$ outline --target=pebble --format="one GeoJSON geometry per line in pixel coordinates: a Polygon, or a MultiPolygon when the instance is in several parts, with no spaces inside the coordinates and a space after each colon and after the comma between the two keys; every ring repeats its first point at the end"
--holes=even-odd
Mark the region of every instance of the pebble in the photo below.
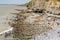
{"type": "Polygon", "coordinates": [[[53,28],[53,29],[49,31],[36,36],[35,39],[33,39],[34,40],[36,39],[37,40],[60,40],[60,26],[56,27],[53,28]]]}

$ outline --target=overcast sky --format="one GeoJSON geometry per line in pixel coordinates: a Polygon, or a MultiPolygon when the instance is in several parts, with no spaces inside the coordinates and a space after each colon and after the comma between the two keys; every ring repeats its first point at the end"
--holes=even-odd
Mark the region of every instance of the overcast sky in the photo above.
{"type": "Polygon", "coordinates": [[[30,1],[31,0],[0,0],[0,4],[24,4],[30,1]]]}

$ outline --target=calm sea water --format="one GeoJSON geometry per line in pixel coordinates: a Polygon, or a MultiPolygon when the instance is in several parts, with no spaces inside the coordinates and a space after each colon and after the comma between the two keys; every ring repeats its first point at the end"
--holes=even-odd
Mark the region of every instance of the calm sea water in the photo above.
{"type": "Polygon", "coordinates": [[[0,16],[3,16],[10,13],[14,12],[14,13],[18,11],[14,10],[15,9],[23,9],[25,7],[21,6],[11,5],[6,5],[8,4],[4,5],[0,5],[0,16]]]}

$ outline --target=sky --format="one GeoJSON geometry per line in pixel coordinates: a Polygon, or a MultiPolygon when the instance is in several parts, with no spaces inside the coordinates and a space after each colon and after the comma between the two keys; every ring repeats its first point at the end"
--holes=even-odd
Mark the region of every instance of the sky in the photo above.
{"type": "Polygon", "coordinates": [[[0,4],[24,4],[29,2],[31,0],[0,0],[0,4]]]}

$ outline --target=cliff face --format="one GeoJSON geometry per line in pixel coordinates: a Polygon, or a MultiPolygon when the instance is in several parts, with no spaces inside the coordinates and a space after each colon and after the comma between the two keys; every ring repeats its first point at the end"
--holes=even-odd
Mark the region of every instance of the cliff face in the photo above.
{"type": "Polygon", "coordinates": [[[51,12],[53,13],[51,14],[59,14],[60,12],[60,2],[52,0],[50,0],[47,2],[46,9],[47,10],[51,12]]]}
{"type": "Polygon", "coordinates": [[[33,9],[46,9],[48,11],[52,12],[54,14],[59,14],[60,12],[60,2],[57,1],[59,0],[32,0],[31,2],[27,3],[28,7],[28,8],[33,9]]]}
{"type": "Polygon", "coordinates": [[[32,0],[31,2],[27,3],[28,7],[32,8],[36,8],[41,9],[45,8],[45,0],[32,0]]]}

